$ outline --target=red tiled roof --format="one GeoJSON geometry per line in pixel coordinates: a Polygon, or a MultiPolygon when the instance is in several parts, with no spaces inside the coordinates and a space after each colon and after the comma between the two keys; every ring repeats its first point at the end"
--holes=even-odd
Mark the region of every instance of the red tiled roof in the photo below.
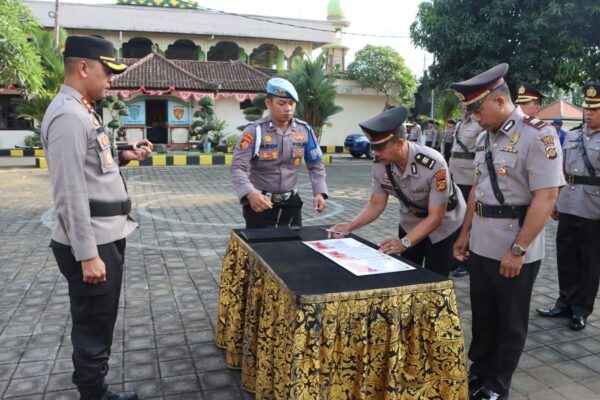
{"type": "Polygon", "coordinates": [[[167,89],[172,86],[177,90],[214,91],[249,92],[264,92],[269,76],[262,72],[240,61],[207,61],[171,60],[155,53],[151,53],[140,59],[127,59],[121,60],[130,67],[125,72],[115,77],[111,84],[111,89],[138,88],[142,86],[147,89],[167,89]]]}
{"type": "Polygon", "coordinates": [[[549,120],[559,119],[568,120],[575,120],[580,121],[582,118],[582,110],[568,102],[561,100],[553,102],[547,105],[542,108],[537,116],[538,119],[549,120]]]}
{"type": "Polygon", "coordinates": [[[173,60],[177,65],[214,85],[219,85],[219,91],[241,91],[260,92],[265,91],[267,81],[270,77],[266,74],[247,64],[241,61],[205,61],[173,60]]]}

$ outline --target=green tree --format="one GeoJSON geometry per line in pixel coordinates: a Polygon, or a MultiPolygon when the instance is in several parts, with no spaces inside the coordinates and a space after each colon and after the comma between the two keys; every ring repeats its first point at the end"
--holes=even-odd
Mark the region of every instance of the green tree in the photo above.
{"type": "Polygon", "coordinates": [[[42,81],[44,74],[40,55],[36,50],[35,44],[29,41],[30,37],[41,29],[36,19],[28,7],[19,0],[0,0],[0,46],[0,85],[5,87],[11,84],[16,85],[23,95],[34,95],[43,90],[42,81]]]}
{"type": "MultiPolygon", "coordinates": [[[[40,124],[48,106],[60,88],[64,77],[64,70],[63,57],[59,47],[58,49],[54,43],[54,33],[50,31],[37,30],[33,31],[29,40],[33,47],[41,62],[42,67],[45,71],[42,77],[40,89],[36,93],[22,94],[22,97],[14,100],[17,117],[27,119],[33,121],[34,130],[34,134],[25,139],[25,144],[29,146],[41,146],[40,133],[40,124]]],[[[62,29],[59,36],[61,47],[63,46],[67,36],[67,32],[62,29]]]]}
{"type": "Polygon", "coordinates": [[[511,64],[507,80],[513,87],[520,81],[529,81],[544,91],[551,84],[567,89],[573,83],[581,83],[600,74],[600,51],[599,47],[600,29],[600,3],[596,1],[580,0],[438,0],[422,2],[410,30],[413,43],[434,55],[434,62],[429,69],[430,75],[436,86],[447,86],[449,82],[465,79],[502,62],[511,64]]]}
{"type": "MultiPolygon", "coordinates": [[[[264,111],[267,109],[265,103],[266,93],[259,93],[251,100],[252,106],[244,109],[243,112],[247,121],[252,122],[261,118],[262,118],[264,111]]],[[[242,125],[237,128],[238,130],[242,131],[246,125],[242,125]]]]}
{"type": "Polygon", "coordinates": [[[296,115],[301,119],[309,123],[313,129],[318,141],[320,141],[323,128],[331,116],[344,110],[335,103],[336,97],[335,76],[326,71],[326,54],[322,53],[313,60],[309,59],[293,58],[292,69],[288,72],[287,77],[294,86],[298,93],[299,99],[296,110],[296,115]]]}
{"type": "Polygon", "coordinates": [[[363,88],[372,88],[386,95],[385,109],[389,107],[391,99],[396,99],[405,104],[412,100],[412,95],[416,87],[416,82],[415,78],[411,72],[406,66],[404,60],[398,52],[389,46],[384,47],[371,45],[367,45],[356,53],[354,61],[348,66],[346,74],[348,78],[357,80],[363,88]]]}
{"type": "Polygon", "coordinates": [[[115,136],[115,134],[122,125],[121,122],[121,116],[125,116],[130,115],[126,104],[115,95],[109,95],[100,102],[99,105],[102,109],[106,108],[109,112],[111,119],[107,124],[107,126],[110,130],[109,135],[111,142],[115,136]]]}

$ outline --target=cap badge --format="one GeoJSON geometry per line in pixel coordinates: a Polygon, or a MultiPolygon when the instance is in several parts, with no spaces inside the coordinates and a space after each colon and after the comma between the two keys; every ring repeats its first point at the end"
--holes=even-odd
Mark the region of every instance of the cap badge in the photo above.
{"type": "Polygon", "coordinates": [[[286,96],[286,94],[285,90],[279,88],[275,88],[275,93],[276,91],[277,95],[282,96],[286,96]]]}
{"type": "Polygon", "coordinates": [[[595,88],[593,87],[589,87],[586,92],[586,95],[589,97],[595,97],[597,94],[597,92],[595,88]]]}
{"type": "Polygon", "coordinates": [[[524,94],[526,90],[524,86],[525,85],[520,85],[518,89],[518,93],[520,94],[524,94]]]}

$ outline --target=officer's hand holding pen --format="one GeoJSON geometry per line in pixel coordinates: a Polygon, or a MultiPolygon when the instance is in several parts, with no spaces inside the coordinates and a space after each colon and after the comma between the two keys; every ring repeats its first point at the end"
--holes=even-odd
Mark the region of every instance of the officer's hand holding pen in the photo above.
{"type": "Polygon", "coordinates": [[[123,160],[143,160],[152,152],[153,148],[153,144],[147,139],[143,139],[133,143],[132,149],[124,150],[121,152],[123,160]]]}
{"type": "Polygon", "coordinates": [[[100,257],[97,256],[93,258],[86,260],[82,260],[81,263],[83,278],[83,283],[96,284],[102,283],[106,281],[106,269],[105,264],[100,257]]]}
{"type": "Polygon", "coordinates": [[[348,223],[342,223],[340,224],[336,224],[329,228],[330,229],[325,229],[328,233],[328,238],[342,238],[346,236],[351,233],[352,229],[351,225],[348,223]]]}
{"type": "Polygon", "coordinates": [[[261,193],[257,191],[253,191],[246,194],[246,197],[252,210],[258,213],[273,208],[273,205],[270,199],[261,193]]]}

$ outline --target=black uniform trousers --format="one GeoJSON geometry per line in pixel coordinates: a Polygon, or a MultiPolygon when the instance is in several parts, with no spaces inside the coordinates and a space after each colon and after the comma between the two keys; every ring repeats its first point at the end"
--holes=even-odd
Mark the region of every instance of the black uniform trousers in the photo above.
{"type": "Polygon", "coordinates": [[[569,310],[574,315],[586,317],[592,313],[595,299],[598,292],[600,277],[600,244],[598,240],[600,236],[600,221],[580,217],[573,215],[560,213],[556,241],[559,288],[559,297],[556,303],[556,307],[569,310]]]}
{"type": "MultiPolygon", "coordinates": [[[[452,248],[459,231],[457,230],[446,238],[441,241],[434,244],[428,237],[403,252],[400,256],[419,265],[423,265],[423,261],[425,261],[425,268],[445,277],[448,277],[450,271],[453,263],[452,248]]],[[[403,238],[408,233],[399,226],[398,234],[399,238],[403,238]]]]}
{"type": "Polygon", "coordinates": [[[472,314],[472,340],[468,355],[472,361],[471,372],[484,379],[484,385],[498,393],[505,394],[509,392],[512,376],[517,367],[527,337],[530,303],[533,286],[542,260],[523,265],[519,275],[513,278],[506,278],[500,275],[500,261],[480,256],[471,252],[469,262],[471,268],[470,279],[470,295],[472,314]]]}
{"type": "Polygon", "coordinates": [[[71,247],[52,241],[51,246],[59,268],[61,272],[68,282],[72,323],[71,339],[73,347],[72,359],[74,367],[73,382],[77,387],[83,399],[100,397],[106,390],[105,377],[108,372],[108,362],[111,351],[114,326],[117,318],[123,271],[124,255],[126,240],[122,239],[114,242],[97,246],[99,256],[106,265],[106,282],[95,285],[84,283],[81,262],[76,261],[71,251],[71,247]]]}
{"type": "Polygon", "coordinates": [[[249,204],[243,204],[243,215],[246,222],[246,229],[274,227],[275,225],[282,226],[302,226],[302,219],[301,210],[303,203],[298,192],[289,199],[283,202],[273,203],[273,208],[259,213],[253,211],[249,204]]]}

